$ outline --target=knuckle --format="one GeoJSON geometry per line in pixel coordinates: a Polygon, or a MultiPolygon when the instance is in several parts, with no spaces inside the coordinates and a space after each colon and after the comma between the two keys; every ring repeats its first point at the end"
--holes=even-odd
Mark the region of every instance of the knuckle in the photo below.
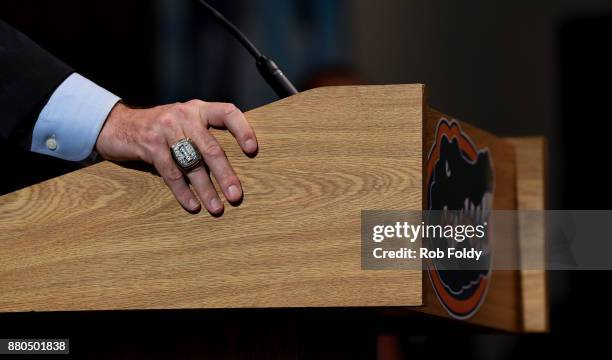
{"type": "Polygon", "coordinates": [[[202,197],[206,200],[210,200],[216,197],[217,197],[217,192],[213,185],[211,184],[206,186],[201,190],[202,197]]]}
{"type": "Polygon", "coordinates": [[[240,134],[240,138],[238,140],[243,142],[250,139],[254,139],[255,137],[254,131],[249,127],[248,127],[240,134]]]}
{"type": "Polygon", "coordinates": [[[240,111],[236,105],[232,103],[222,103],[223,110],[226,115],[230,115],[236,112],[240,112],[240,111]]]}
{"type": "Polygon", "coordinates": [[[232,169],[229,166],[224,169],[218,174],[214,174],[216,178],[222,186],[225,187],[232,185],[236,185],[240,186],[240,182],[237,176],[232,169]]]}
{"type": "Polygon", "coordinates": [[[224,151],[218,143],[215,142],[208,145],[204,148],[203,153],[204,156],[217,157],[223,155],[224,155],[224,151]]]}
{"type": "Polygon", "coordinates": [[[226,184],[231,185],[239,185],[240,183],[240,182],[237,176],[232,172],[230,173],[225,175],[223,180],[226,184]]]}
{"type": "Polygon", "coordinates": [[[175,167],[170,167],[166,172],[165,177],[167,181],[174,182],[178,181],[184,178],[182,172],[175,167]]]}
{"type": "Polygon", "coordinates": [[[161,127],[166,128],[172,127],[174,125],[175,121],[174,122],[175,116],[169,111],[162,114],[157,118],[157,122],[161,127]]]}
{"type": "Polygon", "coordinates": [[[144,140],[147,144],[151,145],[156,146],[162,145],[165,141],[165,139],[163,135],[159,132],[154,130],[149,130],[144,133],[144,140]]]}
{"type": "Polygon", "coordinates": [[[205,105],[206,103],[205,101],[198,99],[193,99],[186,102],[189,106],[199,107],[205,105]]]}
{"type": "Polygon", "coordinates": [[[204,195],[204,202],[205,200],[208,204],[209,203],[215,199],[219,199],[219,197],[216,191],[212,190],[208,190],[204,195]]]}
{"type": "Polygon", "coordinates": [[[172,107],[172,111],[178,116],[182,118],[187,118],[190,112],[190,106],[186,103],[174,103],[172,107]]]}

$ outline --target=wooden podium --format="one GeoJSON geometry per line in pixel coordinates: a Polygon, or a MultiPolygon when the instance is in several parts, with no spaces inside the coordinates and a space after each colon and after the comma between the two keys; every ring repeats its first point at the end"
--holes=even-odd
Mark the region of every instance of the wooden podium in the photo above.
{"type": "MultiPolygon", "coordinates": [[[[228,133],[216,133],[244,186],[244,201],[237,207],[226,206],[225,214],[218,219],[203,212],[191,216],[177,204],[159,176],[106,161],[0,197],[0,312],[148,309],[330,307],[374,307],[393,312],[422,312],[444,317],[449,316],[437,299],[427,274],[421,270],[362,270],[360,264],[360,212],[365,209],[396,210],[421,210],[425,203],[428,159],[441,118],[460,126],[477,148],[487,148],[494,160],[495,180],[494,209],[544,209],[544,142],[538,138],[504,140],[462,122],[457,122],[427,107],[423,85],[320,87],[246,113],[258,136],[260,150],[256,158],[245,157],[228,133]]],[[[513,331],[545,331],[548,327],[545,271],[526,271],[493,271],[487,296],[477,312],[465,321],[483,326],[513,331]]],[[[543,243],[543,224],[526,221],[516,228],[513,245],[519,257],[522,241],[543,243]]]]}

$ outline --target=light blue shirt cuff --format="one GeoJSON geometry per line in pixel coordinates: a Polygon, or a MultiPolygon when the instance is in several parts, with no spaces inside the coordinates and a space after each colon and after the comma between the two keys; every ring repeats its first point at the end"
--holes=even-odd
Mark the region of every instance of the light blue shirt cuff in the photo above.
{"type": "Polygon", "coordinates": [[[80,161],[88,157],[92,152],[99,133],[109,113],[120,98],[77,73],[73,73],[56,89],[40,113],[33,129],[31,151],[71,161],[80,161]]]}

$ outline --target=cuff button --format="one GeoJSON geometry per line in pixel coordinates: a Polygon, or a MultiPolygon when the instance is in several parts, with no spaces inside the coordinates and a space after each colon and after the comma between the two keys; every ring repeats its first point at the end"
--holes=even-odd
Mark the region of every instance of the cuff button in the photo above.
{"type": "Polygon", "coordinates": [[[58,145],[55,139],[54,138],[50,138],[46,140],[46,146],[49,150],[53,151],[57,149],[58,145]]]}

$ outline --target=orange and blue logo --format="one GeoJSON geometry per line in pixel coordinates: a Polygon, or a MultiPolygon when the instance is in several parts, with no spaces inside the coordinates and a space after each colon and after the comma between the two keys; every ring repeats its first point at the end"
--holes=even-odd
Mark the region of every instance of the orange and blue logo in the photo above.
{"type": "MultiPolygon", "coordinates": [[[[425,179],[426,183],[426,209],[432,214],[428,221],[438,223],[459,222],[476,226],[487,223],[492,206],[494,186],[494,175],[491,156],[488,148],[478,149],[472,140],[462,129],[459,121],[442,118],[438,123],[433,145],[427,157],[425,179]]],[[[485,300],[491,278],[491,256],[488,237],[484,236],[477,244],[467,242],[459,245],[466,247],[472,246],[487,250],[477,263],[464,262],[460,264],[455,263],[451,266],[447,263],[448,259],[427,259],[426,264],[432,285],[440,302],[450,315],[459,319],[466,319],[474,315],[485,300]]]]}

